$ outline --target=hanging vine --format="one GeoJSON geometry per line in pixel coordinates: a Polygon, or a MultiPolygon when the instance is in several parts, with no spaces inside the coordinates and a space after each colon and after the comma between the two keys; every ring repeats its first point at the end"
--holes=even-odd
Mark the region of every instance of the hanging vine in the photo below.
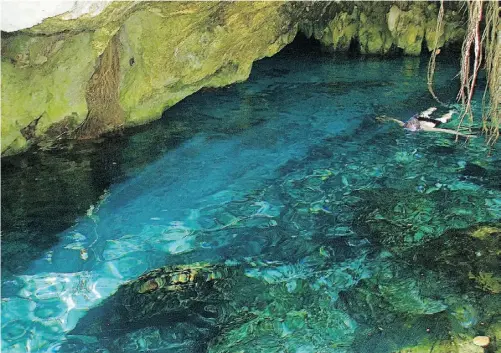
{"type": "MultiPolygon", "coordinates": [[[[466,32],[461,51],[460,78],[460,87],[457,97],[462,106],[462,111],[457,128],[458,132],[467,116],[472,122],[474,118],[472,102],[480,70],[484,64],[487,80],[487,86],[482,99],[482,129],[486,137],[486,142],[491,145],[495,143],[500,135],[499,129],[501,122],[501,34],[500,7],[498,1],[471,0],[465,0],[468,13],[468,20],[466,32]]],[[[433,81],[436,64],[436,57],[439,51],[438,42],[443,30],[444,2],[441,0],[437,21],[435,40],[428,67],[428,89],[434,99],[443,104],[436,95],[433,89],[433,81]]]]}
{"type": "Polygon", "coordinates": [[[483,132],[487,135],[489,144],[493,144],[500,136],[499,128],[501,123],[501,38],[500,6],[498,1],[493,1],[487,3],[486,10],[486,25],[484,33],[485,51],[485,69],[487,73],[487,89],[484,94],[482,102],[483,110],[482,114],[483,126],[483,132]]]}
{"type": "Polygon", "coordinates": [[[436,57],[439,52],[439,38],[443,32],[444,24],[443,26],[444,10],[444,1],[442,0],[440,2],[440,6],[435,33],[435,37],[433,49],[430,58],[428,66],[427,77],[427,83],[428,89],[433,98],[440,104],[445,105],[444,103],[439,100],[433,89],[433,84],[434,74],[436,66],[436,57]]]}
{"type": "Polygon", "coordinates": [[[483,54],[482,45],[482,40],[480,30],[480,22],[482,21],[483,9],[483,0],[467,0],[468,12],[468,24],[465,39],[462,46],[461,57],[460,80],[460,89],[457,98],[461,102],[463,109],[457,129],[459,130],[466,116],[473,122],[473,112],[471,104],[476,85],[483,54]],[[472,58],[473,60],[473,69],[471,65],[472,58]],[[472,46],[473,48],[473,58],[472,57],[472,46]]]}

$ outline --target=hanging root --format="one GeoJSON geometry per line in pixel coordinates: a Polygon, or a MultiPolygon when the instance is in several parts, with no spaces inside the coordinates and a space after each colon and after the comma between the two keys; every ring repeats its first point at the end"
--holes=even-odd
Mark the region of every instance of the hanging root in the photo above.
{"type": "Polygon", "coordinates": [[[460,100],[463,107],[463,111],[460,117],[460,121],[457,128],[459,130],[464,120],[465,116],[469,115],[470,121],[473,121],[473,113],[471,103],[482,59],[482,41],[480,33],[480,22],[482,21],[483,9],[483,0],[467,0],[468,12],[468,24],[465,39],[462,46],[460,77],[460,89],[458,95],[458,100],[460,100]],[[471,71],[471,63],[472,45],[474,49],[473,54],[473,67],[471,71]]]}
{"type": "Polygon", "coordinates": [[[487,137],[487,143],[492,145],[496,142],[500,135],[499,128],[501,121],[501,36],[500,6],[498,1],[488,1],[486,8],[486,22],[483,40],[485,43],[485,67],[487,75],[487,88],[484,93],[482,104],[483,110],[482,114],[483,126],[483,131],[487,137]]]}
{"type": "MultiPolygon", "coordinates": [[[[462,47],[460,74],[460,88],[457,98],[461,103],[463,108],[457,128],[457,132],[461,127],[466,116],[473,122],[473,117],[472,101],[480,68],[485,65],[487,80],[487,86],[482,101],[482,123],[487,143],[491,145],[495,143],[500,135],[499,128],[501,124],[501,33],[500,6],[498,1],[470,0],[465,0],[468,11],[468,23],[465,37],[462,47]],[[485,18],[484,28],[480,25],[485,18]]],[[[439,38],[443,30],[444,2],[441,0],[436,29],[435,42],[428,66],[427,80],[429,92],[436,101],[443,104],[436,95],[433,89],[433,81],[436,64],[436,56],[439,52],[438,45],[439,38]]]]}
{"type": "Polygon", "coordinates": [[[438,42],[440,37],[443,32],[444,5],[444,1],[442,0],[440,2],[440,6],[435,33],[435,37],[434,44],[431,56],[428,64],[427,77],[427,83],[428,89],[430,93],[435,100],[442,105],[447,105],[442,102],[439,99],[436,95],[433,89],[433,82],[434,74],[436,66],[436,57],[439,52],[438,42]]]}
{"type": "Polygon", "coordinates": [[[100,65],[91,78],[87,88],[86,97],[88,108],[88,114],[86,118],[76,131],[76,137],[83,139],[95,138],[104,133],[112,131],[121,128],[124,123],[124,113],[119,104],[119,83],[120,77],[118,39],[116,34],[110,41],[108,46],[100,57],[100,65]]]}

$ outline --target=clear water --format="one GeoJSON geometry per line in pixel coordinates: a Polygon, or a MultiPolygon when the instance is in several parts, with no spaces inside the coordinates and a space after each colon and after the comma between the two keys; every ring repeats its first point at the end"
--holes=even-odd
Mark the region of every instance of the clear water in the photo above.
{"type": "MultiPolygon", "coordinates": [[[[482,139],[454,142],[454,136],[405,132],[395,124],[375,122],[374,117],[383,114],[404,119],[434,104],[426,90],[426,60],[422,58],[381,59],[336,57],[292,49],[256,63],[249,81],[226,88],[199,92],[166,112],[162,120],[114,139],[54,148],[3,160],[2,245],[2,347],[4,352],[194,352],[202,351],[311,352],[391,352],[426,340],[437,341],[450,337],[450,332],[470,336],[482,334],[501,317],[499,292],[474,278],[458,279],[445,266],[469,260],[469,253],[461,260],[451,236],[470,237],[462,229],[479,224],[493,224],[501,218],[501,163],[498,150],[487,151],[482,139]],[[158,267],[200,262],[244,266],[245,276],[265,285],[263,293],[248,293],[243,285],[228,289],[230,298],[263,297],[251,310],[255,316],[250,320],[231,324],[212,342],[191,322],[189,328],[156,323],[127,325],[117,335],[76,335],[74,331],[92,307],[99,317],[100,303],[109,303],[120,285],[158,267]]],[[[454,100],[457,64],[448,57],[440,63],[436,89],[444,99],[454,100]]],[[[496,273],[496,261],[471,271],[496,273]]]]}

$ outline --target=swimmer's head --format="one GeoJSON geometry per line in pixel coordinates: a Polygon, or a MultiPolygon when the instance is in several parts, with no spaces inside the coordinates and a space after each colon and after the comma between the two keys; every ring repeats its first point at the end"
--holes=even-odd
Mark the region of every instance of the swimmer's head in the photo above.
{"type": "Polygon", "coordinates": [[[420,123],[418,119],[418,115],[414,115],[414,116],[404,123],[404,129],[406,129],[410,131],[419,131],[420,129],[420,123]]]}

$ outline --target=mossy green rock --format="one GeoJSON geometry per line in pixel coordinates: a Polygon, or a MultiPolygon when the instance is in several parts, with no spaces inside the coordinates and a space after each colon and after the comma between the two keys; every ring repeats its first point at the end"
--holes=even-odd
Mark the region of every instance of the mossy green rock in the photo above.
{"type": "Polygon", "coordinates": [[[32,37],[22,34],[13,37],[3,38],[2,47],[2,152],[14,153],[25,147],[27,143],[26,139],[37,137],[44,134],[50,126],[66,119],[70,125],[83,121],[87,113],[87,105],[85,99],[85,93],[87,82],[94,71],[94,67],[97,54],[88,50],[92,39],[92,34],[84,32],[73,36],[52,36],[32,37]],[[27,127],[38,118],[38,122],[31,128],[27,127]]]}
{"type": "Polygon", "coordinates": [[[65,20],[63,15],[48,19],[33,28],[2,36],[2,154],[13,154],[43,140],[48,129],[63,124],[70,133],[85,119],[89,108],[85,98],[89,80],[99,65],[99,58],[115,34],[120,38],[120,104],[125,111],[126,125],[135,125],[159,118],[163,110],[203,87],[217,87],[244,80],[248,77],[253,61],[273,55],[293,39],[297,31],[301,6],[279,2],[142,2],[138,3],[118,2],[110,5],[98,16],[65,20]]]}
{"type": "Polygon", "coordinates": [[[297,31],[297,26],[290,26],[290,19],[281,10],[283,4],[279,2],[245,2],[240,4],[203,2],[184,3],[164,2],[147,9],[136,12],[125,21],[120,32],[120,40],[123,45],[120,55],[122,75],[120,93],[120,102],[126,113],[127,125],[134,125],[158,118],[164,109],[169,107],[203,87],[219,87],[247,79],[254,61],[277,52],[293,39],[297,31]]]}
{"type": "MultiPolygon", "coordinates": [[[[430,51],[434,48],[438,10],[437,4],[429,4],[425,2],[396,2],[392,4],[391,2],[374,4],[374,3],[351,3],[351,9],[349,4],[342,8],[321,32],[316,31],[316,37],[328,48],[335,50],[347,50],[351,45],[358,44],[360,52],[366,54],[387,54],[392,47],[402,49],[405,55],[420,55],[424,39],[430,51]]],[[[464,29],[460,12],[455,9],[455,5],[447,5],[444,20],[444,27],[438,37],[437,47],[441,47],[447,44],[460,42],[464,34],[464,29]]]]}
{"type": "Polygon", "coordinates": [[[321,38],[322,43],[328,47],[330,47],[335,50],[339,50],[344,51],[349,49],[352,40],[356,35],[359,29],[359,11],[355,8],[350,12],[339,12],[329,23],[324,32],[324,34],[321,38]]]}
{"type": "Polygon", "coordinates": [[[435,341],[426,341],[419,345],[414,347],[407,347],[398,351],[398,353],[427,353],[431,352],[438,353],[484,353],[484,349],[480,347],[473,344],[472,339],[453,339],[455,340],[435,341]]]}
{"type": "Polygon", "coordinates": [[[481,291],[492,295],[501,294],[501,270],[499,265],[501,260],[501,229],[498,222],[493,224],[480,225],[464,229],[454,229],[447,231],[438,238],[427,242],[420,248],[408,251],[415,259],[415,263],[433,267],[433,269],[442,273],[444,277],[453,277],[455,281],[461,282],[464,287],[469,286],[481,291]]]}
{"type": "Polygon", "coordinates": [[[251,306],[256,296],[242,294],[262,293],[266,286],[257,280],[246,277],[241,266],[235,267],[202,263],[196,263],[191,265],[169,266],[156,269],[144,274],[137,279],[123,284],[114,295],[108,298],[96,309],[91,310],[78,324],[72,333],[101,336],[116,335],[156,323],[160,324],[178,321],[191,321],[195,323],[199,323],[198,319],[204,323],[204,327],[216,331],[225,325],[240,320],[244,322],[252,317],[247,318],[247,313],[238,309],[245,306],[251,306]],[[233,295],[238,288],[241,295],[233,295]]]}
{"type": "MultiPolygon", "coordinates": [[[[89,14],[75,18],[65,14],[50,18],[31,28],[2,35],[2,154],[14,154],[32,145],[48,143],[61,138],[81,136],[74,132],[86,119],[89,111],[94,111],[92,104],[99,104],[100,115],[105,115],[106,97],[100,102],[87,102],[88,91],[107,84],[103,81],[89,85],[89,81],[101,66],[106,48],[110,47],[112,38],[118,38],[119,70],[113,71],[111,81],[120,83],[113,102],[124,113],[119,126],[109,126],[110,131],[116,128],[141,124],[159,118],[164,110],[204,87],[219,87],[247,79],[254,61],[273,55],[293,40],[299,29],[318,39],[328,48],[335,50],[348,50],[355,40],[362,53],[385,54],[396,44],[407,54],[419,54],[424,37],[429,43],[436,26],[437,5],[422,3],[382,3],[276,2],[112,2],[95,16],[89,14]]],[[[458,40],[463,32],[458,12],[446,11],[445,31],[440,37],[439,45],[458,40]]],[[[106,75],[100,74],[100,80],[106,80],[106,75]]],[[[106,132],[98,129],[95,134],[106,132]]],[[[86,138],[95,136],[85,133],[86,138]]]]}

